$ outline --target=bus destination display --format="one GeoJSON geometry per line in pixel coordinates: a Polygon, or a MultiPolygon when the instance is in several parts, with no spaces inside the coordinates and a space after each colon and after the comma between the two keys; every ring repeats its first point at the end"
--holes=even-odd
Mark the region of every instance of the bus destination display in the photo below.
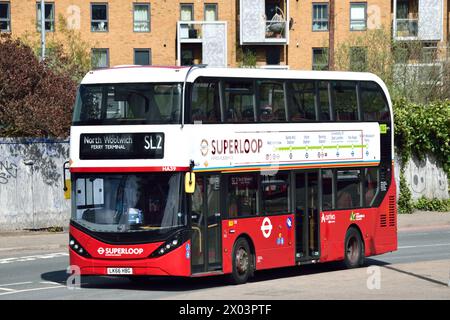
{"type": "Polygon", "coordinates": [[[80,139],[80,159],[83,160],[106,159],[162,159],[164,156],[164,133],[99,133],[81,134],[80,139]]]}

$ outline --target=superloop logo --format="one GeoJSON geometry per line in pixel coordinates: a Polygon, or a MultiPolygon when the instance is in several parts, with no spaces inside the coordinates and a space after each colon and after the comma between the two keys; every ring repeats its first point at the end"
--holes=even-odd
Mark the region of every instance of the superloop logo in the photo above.
{"type": "Polygon", "coordinates": [[[99,247],[97,250],[98,255],[111,256],[134,255],[141,255],[145,249],[141,248],[105,248],[99,247]]]}

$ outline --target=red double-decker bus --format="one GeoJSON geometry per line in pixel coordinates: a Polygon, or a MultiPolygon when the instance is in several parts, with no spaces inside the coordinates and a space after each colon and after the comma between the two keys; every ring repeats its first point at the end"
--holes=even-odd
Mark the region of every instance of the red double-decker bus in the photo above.
{"type": "Polygon", "coordinates": [[[362,266],[365,257],[397,250],[396,203],[393,158],[393,123],[391,102],[385,85],[377,76],[367,73],[321,72],[281,70],[214,68],[196,66],[189,68],[139,67],[135,66],[90,71],[84,78],[79,88],[71,130],[70,160],[72,209],[70,228],[70,264],[79,266],[82,275],[115,275],[133,278],[152,275],[184,276],[189,277],[229,273],[234,283],[244,283],[256,270],[341,260],[350,268],[362,266]]]}

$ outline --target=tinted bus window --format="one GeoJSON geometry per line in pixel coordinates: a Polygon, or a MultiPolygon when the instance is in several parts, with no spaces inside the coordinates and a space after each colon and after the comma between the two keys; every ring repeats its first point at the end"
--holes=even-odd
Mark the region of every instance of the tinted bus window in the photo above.
{"type": "Polygon", "coordinates": [[[366,168],[365,170],[364,168],[364,173],[365,181],[364,179],[365,189],[364,187],[365,193],[364,199],[366,207],[372,206],[376,195],[377,195],[378,191],[378,168],[366,168]]]}
{"type": "Polygon", "coordinates": [[[210,82],[198,82],[194,83],[192,91],[191,100],[191,123],[217,123],[221,122],[220,108],[219,87],[219,81],[212,81],[210,82]]]}
{"type": "Polygon", "coordinates": [[[111,124],[169,124],[180,123],[181,92],[182,84],[169,84],[145,83],[143,84],[81,85],[78,94],[75,106],[73,122],[74,125],[111,124]]]}
{"type": "Polygon", "coordinates": [[[257,174],[240,174],[238,175],[228,175],[228,188],[227,203],[228,213],[229,217],[246,216],[251,216],[256,215],[257,211],[256,205],[257,203],[257,193],[258,189],[257,174]]]}
{"type": "Polygon", "coordinates": [[[242,81],[242,80],[238,82],[231,82],[227,81],[224,83],[225,99],[225,122],[255,122],[254,109],[254,90],[253,81],[242,81]]]}
{"type": "Polygon", "coordinates": [[[319,120],[328,121],[326,120],[331,120],[330,108],[330,104],[328,88],[328,82],[324,81],[319,81],[317,82],[318,88],[318,92],[319,114],[319,120]]]}
{"type": "Polygon", "coordinates": [[[283,82],[267,81],[258,81],[259,105],[260,122],[277,122],[286,121],[285,102],[285,97],[284,86],[283,82]]]}
{"type": "Polygon", "coordinates": [[[303,81],[299,82],[295,81],[297,82],[292,82],[292,89],[291,102],[289,105],[289,120],[294,122],[299,121],[316,120],[315,101],[315,81],[303,81]]]}
{"type": "Polygon", "coordinates": [[[356,88],[356,83],[348,81],[333,81],[331,90],[334,104],[334,112],[336,121],[341,121],[358,120],[358,110],[356,88]]]}
{"type": "Polygon", "coordinates": [[[361,195],[360,174],[360,170],[337,170],[337,188],[336,209],[343,209],[361,207],[361,195]]]}
{"type": "Polygon", "coordinates": [[[262,176],[261,184],[262,192],[262,210],[264,214],[288,213],[288,186],[289,186],[287,174],[277,174],[272,176],[262,176]]]}
{"type": "Polygon", "coordinates": [[[326,170],[322,170],[322,210],[329,210],[333,209],[333,171],[328,169],[326,170]]]}
{"type": "Polygon", "coordinates": [[[372,82],[360,82],[360,104],[362,109],[363,119],[365,121],[390,121],[389,112],[389,108],[382,90],[376,83],[372,82]]]}

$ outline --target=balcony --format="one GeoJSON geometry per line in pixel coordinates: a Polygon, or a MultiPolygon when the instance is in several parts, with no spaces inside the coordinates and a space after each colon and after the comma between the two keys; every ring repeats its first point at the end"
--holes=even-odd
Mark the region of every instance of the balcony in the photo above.
{"type": "Polygon", "coordinates": [[[227,22],[221,21],[177,21],[177,65],[189,65],[202,63],[217,67],[227,67],[227,22]]]}
{"type": "Polygon", "coordinates": [[[276,2],[272,0],[240,0],[240,13],[239,11],[240,25],[239,29],[240,35],[240,45],[268,45],[273,44],[275,45],[288,44],[289,40],[289,0],[285,0],[280,2],[276,2]]]}
{"type": "Polygon", "coordinates": [[[442,76],[444,71],[442,62],[435,62],[431,63],[423,63],[395,64],[394,69],[394,80],[405,85],[413,84],[432,85],[441,85],[442,76]]]}
{"type": "Polygon", "coordinates": [[[411,40],[434,41],[441,41],[443,37],[443,0],[393,0],[393,36],[395,40],[411,40]]]}
{"type": "Polygon", "coordinates": [[[403,38],[401,39],[410,38],[417,38],[418,36],[418,19],[396,19],[396,38],[403,38]]]}

